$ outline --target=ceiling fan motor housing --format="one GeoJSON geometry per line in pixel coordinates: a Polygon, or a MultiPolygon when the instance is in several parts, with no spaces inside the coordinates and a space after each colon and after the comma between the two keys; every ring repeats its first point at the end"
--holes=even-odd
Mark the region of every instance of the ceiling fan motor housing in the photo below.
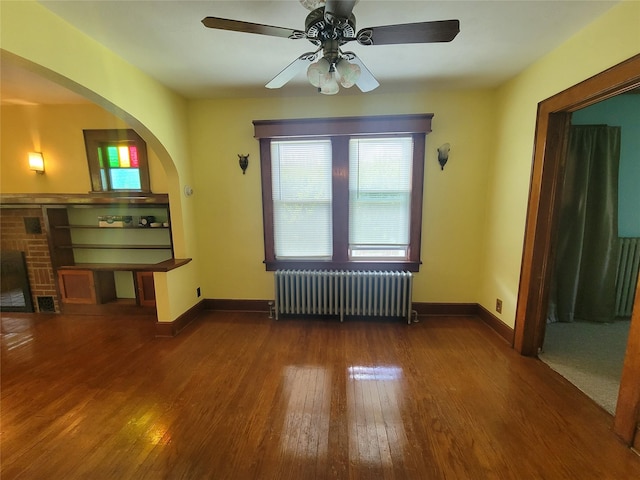
{"type": "Polygon", "coordinates": [[[323,46],[326,40],[337,40],[339,46],[355,39],[356,30],[355,29],[355,17],[352,13],[348,18],[335,17],[330,14],[325,15],[325,9],[322,7],[314,10],[308,15],[305,21],[305,32],[309,41],[319,46],[323,46]]]}

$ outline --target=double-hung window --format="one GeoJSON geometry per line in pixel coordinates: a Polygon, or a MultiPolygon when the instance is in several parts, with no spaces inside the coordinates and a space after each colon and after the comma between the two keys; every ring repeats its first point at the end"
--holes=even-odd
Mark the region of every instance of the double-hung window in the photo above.
{"type": "Polygon", "coordinates": [[[265,259],[267,270],[287,268],[363,269],[399,269],[417,271],[420,263],[420,248],[425,137],[430,130],[432,114],[417,115],[323,119],[254,121],[255,130],[261,146],[265,259]]]}
{"type": "Polygon", "coordinates": [[[411,192],[412,182],[413,138],[409,136],[396,137],[354,138],[349,140],[349,256],[350,260],[363,259],[407,259],[410,245],[411,192]]]}
{"type": "Polygon", "coordinates": [[[282,260],[291,259],[305,259],[332,260],[332,227],[331,144],[329,140],[321,140],[305,140],[275,141],[271,143],[274,234],[274,251],[275,257],[282,260]]]}

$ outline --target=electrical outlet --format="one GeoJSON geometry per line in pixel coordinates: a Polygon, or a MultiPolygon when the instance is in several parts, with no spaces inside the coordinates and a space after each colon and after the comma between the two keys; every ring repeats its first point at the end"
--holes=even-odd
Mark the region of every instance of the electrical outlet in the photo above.
{"type": "Polygon", "coordinates": [[[197,291],[197,297],[200,297],[201,295],[201,291],[200,287],[197,287],[196,293],[197,291]]]}
{"type": "Polygon", "coordinates": [[[502,300],[498,298],[496,300],[496,306],[495,308],[498,313],[502,313],[502,300]]]}

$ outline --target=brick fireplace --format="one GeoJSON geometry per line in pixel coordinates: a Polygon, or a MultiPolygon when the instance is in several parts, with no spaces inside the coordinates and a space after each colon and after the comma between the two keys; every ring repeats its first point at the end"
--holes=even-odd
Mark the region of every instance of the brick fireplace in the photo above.
{"type": "Polygon", "coordinates": [[[52,312],[59,312],[56,286],[47,238],[46,228],[42,208],[38,206],[37,208],[1,208],[0,213],[0,252],[23,252],[26,263],[26,267],[31,296],[31,302],[35,311],[52,312]]]}

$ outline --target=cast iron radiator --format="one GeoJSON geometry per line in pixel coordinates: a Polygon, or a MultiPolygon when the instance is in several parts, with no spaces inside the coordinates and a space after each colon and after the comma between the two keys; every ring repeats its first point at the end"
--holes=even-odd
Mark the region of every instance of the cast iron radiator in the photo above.
{"type": "Polygon", "coordinates": [[[636,286],[640,264],[640,238],[626,237],[628,238],[620,238],[620,251],[618,259],[618,266],[616,282],[616,316],[625,317],[630,317],[632,313],[636,286]]]}
{"type": "Polygon", "coordinates": [[[333,315],[339,316],[341,323],[346,316],[377,317],[403,317],[411,324],[412,306],[412,273],[400,271],[339,271],[317,270],[277,270],[275,274],[275,310],[276,320],[283,314],[333,315]]]}

